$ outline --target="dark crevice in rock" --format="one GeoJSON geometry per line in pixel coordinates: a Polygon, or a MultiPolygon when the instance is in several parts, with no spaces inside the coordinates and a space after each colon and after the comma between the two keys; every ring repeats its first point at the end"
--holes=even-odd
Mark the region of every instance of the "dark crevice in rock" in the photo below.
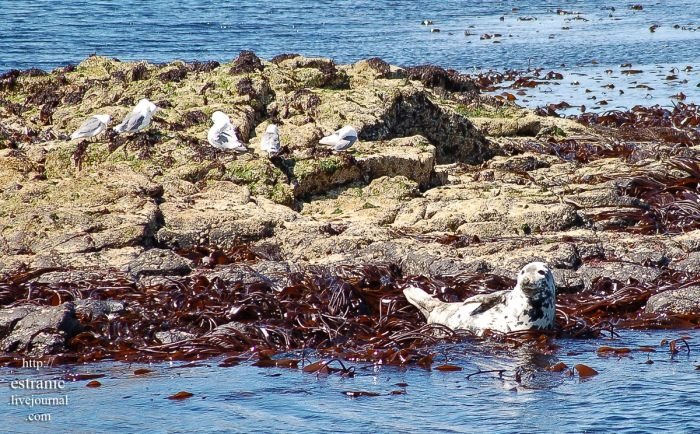
{"type": "Polygon", "coordinates": [[[422,135],[437,147],[436,159],[438,164],[461,162],[472,164],[480,163],[492,157],[498,153],[498,148],[489,143],[485,138],[472,124],[469,120],[453,111],[442,108],[434,103],[425,92],[417,92],[407,93],[403,92],[396,100],[386,115],[377,124],[365,126],[359,133],[359,140],[383,140],[414,135],[422,135]]]}
{"type": "MultiPolygon", "coordinates": [[[[145,248],[161,247],[158,242],[157,238],[157,234],[159,230],[165,226],[165,222],[164,217],[159,207],[155,212],[154,218],[150,222],[146,229],[141,245],[145,248]]],[[[163,202],[163,198],[156,199],[156,204],[159,205],[163,202]]]]}

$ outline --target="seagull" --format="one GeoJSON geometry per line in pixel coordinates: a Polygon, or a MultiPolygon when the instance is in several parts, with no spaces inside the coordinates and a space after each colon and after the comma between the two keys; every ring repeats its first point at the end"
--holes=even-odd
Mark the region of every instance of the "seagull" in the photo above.
{"type": "Polygon", "coordinates": [[[323,145],[328,145],[332,147],[334,151],[342,151],[348,149],[354,144],[358,137],[356,130],[351,126],[347,125],[332,134],[321,139],[319,143],[323,145]]]}
{"type": "Polygon", "coordinates": [[[102,114],[92,116],[82,123],[78,129],[69,137],[73,140],[80,138],[87,138],[96,136],[104,131],[111,119],[110,115],[102,114]]]}
{"type": "Polygon", "coordinates": [[[406,299],[425,316],[429,324],[440,324],[453,329],[467,329],[481,336],[488,329],[505,333],[514,331],[551,329],[554,325],[555,313],[556,291],[553,275],[547,265],[542,262],[533,262],[528,264],[519,272],[516,287],[511,290],[498,291],[490,294],[481,294],[468,298],[462,302],[442,302],[417,287],[409,287],[403,290],[406,299]]]}
{"type": "Polygon", "coordinates": [[[260,147],[262,151],[267,152],[268,156],[271,157],[276,156],[281,151],[280,142],[279,131],[277,125],[273,124],[269,124],[266,130],[262,137],[260,147]]]}
{"type": "Polygon", "coordinates": [[[229,118],[226,114],[220,111],[215,111],[212,115],[212,120],[215,124],[209,129],[208,136],[208,140],[211,145],[219,149],[226,150],[233,150],[237,152],[244,152],[248,150],[243,143],[239,140],[234,127],[229,118]]]}
{"type": "Polygon", "coordinates": [[[145,129],[150,123],[151,119],[157,108],[154,104],[147,99],[144,98],[139,101],[132,111],[125,117],[121,123],[113,128],[116,132],[121,133],[128,132],[126,133],[136,132],[145,129]]]}

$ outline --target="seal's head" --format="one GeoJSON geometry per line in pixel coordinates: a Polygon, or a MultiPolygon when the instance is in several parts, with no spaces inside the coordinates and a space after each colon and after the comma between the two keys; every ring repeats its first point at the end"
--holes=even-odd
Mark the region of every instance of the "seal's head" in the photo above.
{"type": "Polygon", "coordinates": [[[552,272],[546,264],[542,262],[531,262],[522,268],[518,275],[517,281],[517,285],[524,294],[531,298],[537,298],[552,297],[555,295],[556,289],[552,272]]]}

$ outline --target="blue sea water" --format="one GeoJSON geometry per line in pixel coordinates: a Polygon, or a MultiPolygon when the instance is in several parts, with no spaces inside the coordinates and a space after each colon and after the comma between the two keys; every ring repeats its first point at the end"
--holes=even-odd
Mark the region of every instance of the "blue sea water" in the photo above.
{"type": "Polygon", "coordinates": [[[0,368],[0,431],[18,433],[70,432],[75,433],[279,433],[632,433],[700,433],[700,384],[698,331],[688,332],[689,355],[682,344],[680,354],[670,355],[668,345],[659,345],[664,338],[678,338],[679,332],[623,332],[617,340],[560,340],[561,349],[550,357],[534,362],[525,351],[509,355],[489,355],[470,345],[449,345],[436,359],[435,367],[444,361],[462,367],[463,371],[445,372],[349,363],[357,370],[354,378],[308,374],[299,369],[259,368],[247,363],[227,368],[218,367],[216,358],[193,366],[163,363],[148,366],[109,362],[67,368],[72,373],[104,373],[98,388],[86,387],[87,381],[68,382],[61,391],[12,390],[12,381],[64,378],[66,368],[18,369],[0,368]],[[570,367],[582,363],[598,371],[598,375],[587,378],[545,371],[542,367],[558,361],[570,367]],[[66,406],[16,405],[22,397],[32,396],[68,396],[66,406]],[[603,345],[629,348],[634,351],[625,357],[600,357],[595,350],[603,345]],[[541,366],[516,381],[514,373],[518,366],[531,368],[541,366]],[[186,400],[174,401],[166,398],[181,390],[194,394],[186,400]],[[378,396],[347,397],[347,391],[372,392],[378,396]],[[502,377],[494,373],[470,374],[493,369],[506,369],[502,377]],[[27,418],[49,414],[51,420],[31,421],[27,418]],[[138,367],[152,370],[143,376],[134,373],[138,367]],[[640,345],[650,345],[654,352],[637,351],[640,345]]]}
{"type": "MultiPolygon", "coordinates": [[[[251,49],[264,58],[289,52],[330,57],[343,64],[376,55],[399,66],[432,63],[465,71],[535,66],[568,71],[565,89],[544,89],[525,98],[541,103],[583,95],[583,86],[595,87],[597,96],[608,98],[601,86],[613,80],[624,80],[627,93],[610,107],[628,107],[637,103],[668,102],[668,95],[681,91],[697,99],[700,64],[700,1],[640,2],[643,10],[632,10],[630,1],[485,1],[329,1],[279,0],[275,2],[232,1],[154,1],[0,0],[0,70],[36,68],[49,69],[78,62],[93,53],[128,60],[167,62],[174,59],[231,61],[242,49],[251,49]],[[639,82],[655,85],[658,96],[628,90],[639,82]],[[620,75],[621,65],[629,63],[646,73],[633,77],[620,75]],[[680,79],[669,83],[664,77],[673,69],[680,79]],[[557,13],[557,8],[581,14],[557,13]],[[422,20],[433,20],[433,25],[421,25],[422,20]],[[480,35],[502,35],[481,40],[480,35]]],[[[690,332],[691,354],[672,357],[659,344],[667,332],[626,332],[620,341],[562,341],[556,358],[568,364],[585,363],[601,373],[587,380],[537,371],[543,382],[524,387],[508,378],[485,374],[466,380],[466,375],[479,369],[505,368],[511,373],[522,362],[512,357],[493,358],[456,347],[448,352],[451,362],[463,367],[463,372],[443,372],[358,365],[356,378],[320,377],[294,370],[256,368],[249,364],[221,369],[214,360],[197,367],[179,368],[165,364],[151,365],[152,375],[133,376],[135,366],[113,363],[71,367],[71,371],[104,373],[102,388],[85,388],[85,382],[69,383],[65,391],[70,401],[66,406],[46,409],[11,405],[10,381],[25,378],[58,378],[64,374],[64,367],[39,371],[0,369],[0,432],[319,432],[699,432],[698,331],[690,332]],[[630,346],[655,345],[656,353],[635,353],[630,357],[601,358],[594,353],[598,345],[630,346]],[[165,399],[181,389],[195,393],[192,398],[178,402],[165,399]],[[351,399],[341,393],[352,390],[370,391],[381,395],[351,399]],[[28,415],[50,413],[51,421],[27,422],[28,415]],[[405,394],[391,395],[399,383],[406,383],[405,394]]]]}
{"type": "Polygon", "coordinates": [[[345,0],[211,1],[191,0],[168,1],[106,0],[0,0],[0,72],[13,68],[24,69],[32,67],[47,69],[78,62],[93,53],[128,60],[143,59],[155,62],[167,62],[174,59],[231,61],[241,49],[251,49],[264,58],[289,52],[327,56],[344,63],[375,56],[400,65],[431,63],[466,71],[476,68],[525,68],[529,65],[552,68],[581,65],[596,61],[602,65],[676,63],[700,62],[700,2],[693,0],[641,2],[643,10],[632,10],[630,1],[604,0],[547,1],[493,0],[395,1],[345,0]],[[503,36],[481,40],[480,35],[497,33],[503,36]],[[433,25],[421,26],[422,20],[433,20],[433,25]],[[653,33],[648,28],[653,25],[659,26],[653,33]]]}
{"type": "Polygon", "coordinates": [[[430,2],[413,1],[283,0],[263,2],[249,0],[209,2],[198,0],[162,1],[0,0],[0,73],[12,69],[40,68],[47,70],[79,62],[91,54],[164,63],[175,59],[229,62],[242,50],[254,50],[262,59],[285,53],[330,57],[341,64],[376,56],[401,66],[431,63],[468,73],[490,70],[544,68],[564,73],[564,80],[536,87],[515,102],[531,108],[567,101],[573,108],[566,113],[577,113],[578,107],[586,106],[589,111],[627,110],[638,104],[670,107],[678,101],[673,96],[682,93],[688,102],[700,102],[700,1],[643,2],[641,10],[631,8],[635,3],[623,0],[584,0],[562,1],[540,0],[449,0],[430,2]],[[630,64],[642,74],[624,75],[622,65],[630,64]],[[666,80],[668,75],[677,75],[677,80],[666,80]]]}

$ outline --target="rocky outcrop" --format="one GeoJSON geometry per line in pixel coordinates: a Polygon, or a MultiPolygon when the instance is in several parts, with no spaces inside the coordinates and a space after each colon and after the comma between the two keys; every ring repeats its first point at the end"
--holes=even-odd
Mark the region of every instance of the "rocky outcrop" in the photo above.
{"type": "Polygon", "coordinates": [[[160,66],[91,57],[74,68],[39,76],[18,76],[9,96],[21,106],[4,99],[0,106],[5,134],[0,145],[0,177],[3,181],[0,244],[3,271],[13,271],[23,266],[85,269],[94,266],[123,269],[152,247],[185,248],[203,244],[222,246],[269,238],[280,225],[299,218],[300,203],[334,188],[358,183],[366,185],[381,177],[404,177],[424,190],[445,180],[435,169],[438,161],[479,163],[499,152],[445,97],[418,81],[410,81],[394,67],[376,68],[377,61],[347,66],[336,65],[328,59],[286,56],[267,63],[246,52],[230,65],[173,63],[160,66]],[[124,116],[136,100],[146,96],[161,108],[148,131],[130,136],[116,136],[111,130],[92,141],[66,141],[70,133],[87,117],[96,113],[110,114],[115,121],[124,116]],[[213,150],[205,141],[210,114],[217,109],[228,113],[253,153],[238,155],[213,150]],[[360,142],[347,155],[331,155],[317,144],[320,137],[345,124],[353,124],[360,133],[360,142]],[[260,134],[270,122],[278,123],[287,153],[279,160],[271,162],[257,152],[260,134]],[[51,116],[36,116],[51,99],[51,116]]]}
{"type": "Polygon", "coordinates": [[[125,266],[125,271],[135,279],[151,276],[163,276],[167,275],[178,276],[189,274],[192,269],[192,261],[178,255],[170,250],[154,248],[146,251],[125,266]]]}
{"type": "Polygon", "coordinates": [[[44,307],[28,304],[20,305],[12,308],[0,310],[0,351],[22,353],[32,357],[40,357],[47,354],[51,354],[66,350],[66,341],[79,331],[79,323],[75,316],[75,309],[73,303],[65,303],[59,306],[49,307],[44,307]]]}
{"type": "MultiPolygon", "coordinates": [[[[86,288],[110,278],[140,290],[178,278],[264,286],[283,292],[299,270],[387,262],[397,265],[405,276],[465,277],[482,272],[511,277],[525,264],[536,259],[550,264],[561,292],[593,291],[600,280],[614,285],[655,284],[669,272],[699,273],[700,235],[692,196],[673,196],[681,186],[690,188],[700,172],[693,164],[698,148],[672,149],[662,143],[620,144],[603,133],[566,119],[545,118],[507,104],[494,105],[481,100],[467,78],[427,66],[406,71],[374,59],[340,66],[327,59],[284,55],[267,62],[248,52],[230,63],[150,65],[91,56],[76,67],[39,76],[19,74],[0,102],[0,272],[39,284],[86,288]],[[110,131],[90,141],[68,141],[68,135],[89,115],[105,112],[118,121],[141,97],[148,97],[160,108],[147,131],[121,137],[110,131]],[[216,150],[205,142],[211,114],[220,109],[231,116],[250,152],[239,154],[216,150]],[[359,140],[348,152],[332,153],[318,144],[320,137],[350,123],[359,131],[359,140]],[[271,122],[279,126],[284,152],[270,160],[259,148],[261,135],[271,122]],[[252,256],[233,263],[206,256],[206,249],[231,252],[244,246],[252,256]]],[[[73,305],[47,308],[22,305],[0,310],[0,341],[3,351],[22,351],[34,354],[57,351],[76,327],[73,305]]],[[[698,297],[689,289],[682,293],[664,292],[648,301],[649,312],[685,312],[698,297]]],[[[129,306],[115,304],[106,299],[75,303],[78,318],[119,317],[129,306]]],[[[192,338],[185,330],[160,330],[157,339],[164,344],[192,338]]]]}
{"type": "Polygon", "coordinates": [[[652,296],[648,301],[646,305],[646,312],[657,314],[687,314],[700,312],[700,287],[696,286],[691,286],[685,288],[663,292],[652,296]]]}

